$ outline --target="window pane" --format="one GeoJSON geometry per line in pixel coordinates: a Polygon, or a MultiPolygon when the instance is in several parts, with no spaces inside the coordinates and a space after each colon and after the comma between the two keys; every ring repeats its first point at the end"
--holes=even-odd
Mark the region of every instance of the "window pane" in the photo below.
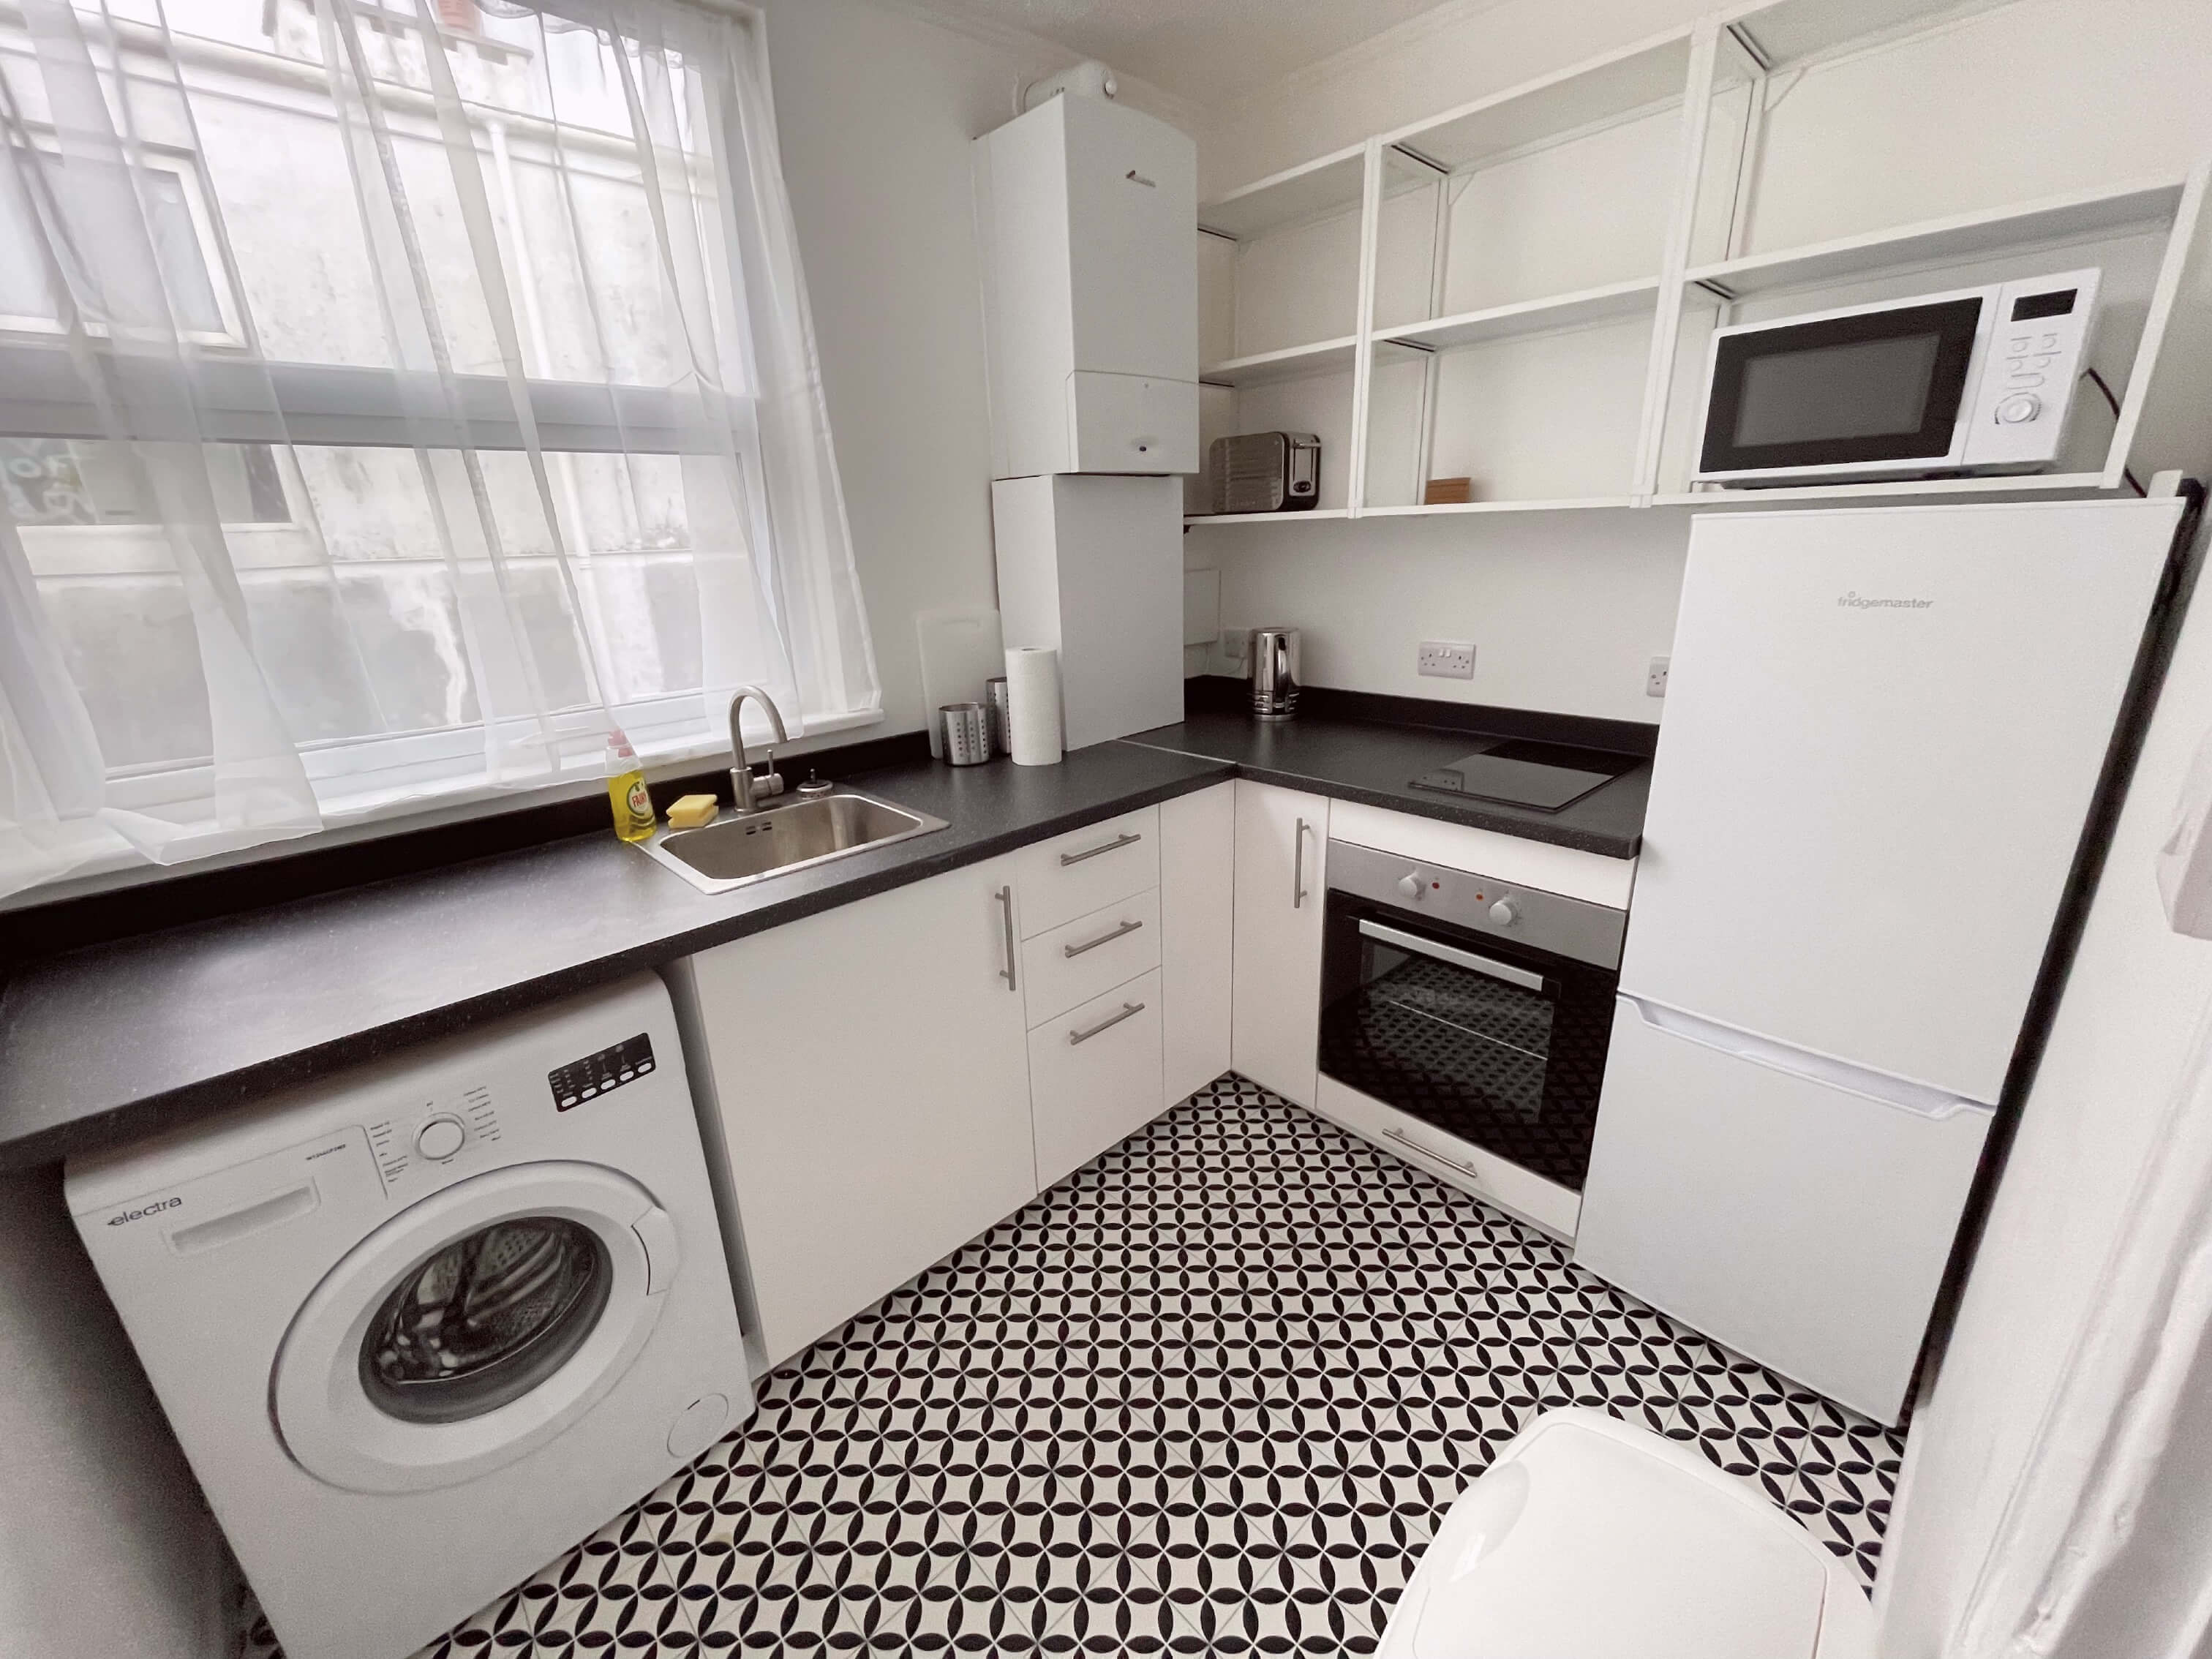
{"type": "Polygon", "coordinates": [[[0,317],[54,319],[58,315],[35,231],[35,221],[30,203],[25,195],[20,171],[27,152],[16,148],[0,165],[0,317]]]}
{"type": "Polygon", "coordinates": [[[167,291],[177,327],[192,332],[222,333],[226,325],[179,175],[160,169],[145,169],[141,175],[141,189],[155,258],[167,291]]]}
{"type": "Polygon", "coordinates": [[[69,672],[85,702],[111,775],[158,764],[191,763],[211,753],[212,736],[194,626],[180,584],[173,576],[129,574],[112,577],[41,579],[40,594],[59,638],[69,672]]]}
{"type": "MultiPolygon", "coordinates": [[[[124,447],[100,441],[0,437],[0,485],[7,510],[20,526],[152,524],[157,517],[142,496],[133,458],[124,447]]],[[[223,524],[286,523],[292,519],[276,455],[269,445],[204,445],[203,449],[216,514],[223,524]]]]}

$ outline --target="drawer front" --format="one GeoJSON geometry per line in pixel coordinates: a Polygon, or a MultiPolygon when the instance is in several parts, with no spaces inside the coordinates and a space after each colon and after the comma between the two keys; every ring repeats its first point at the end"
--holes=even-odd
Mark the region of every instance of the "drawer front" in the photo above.
{"type": "Polygon", "coordinates": [[[1031,937],[1158,886],[1159,867],[1158,810],[1152,806],[1024,849],[1015,854],[1024,936],[1031,937]]]}
{"type": "Polygon", "coordinates": [[[1453,1140],[1431,1126],[1324,1075],[1319,1078],[1316,1107],[1321,1114],[1401,1159],[1563,1240],[1574,1239],[1581,1209],[1581,1195],[1496,1156],[1453,1140]]]}
{"type": "Polygon", "coordinates": [[[1029,939],[1023,946],[1027,1023],[1032,1029],[1162,963],[1159,896],[1155,888],[1029,939]]]}
{"type": "Polygon", "coordinates": [[[1156,969],[1034,1030],[1029,1038],[1036,1165],[1039,1185],[1048,1187],[1143,1127],[1163,1111],[1160,972],[1156,969]]]}

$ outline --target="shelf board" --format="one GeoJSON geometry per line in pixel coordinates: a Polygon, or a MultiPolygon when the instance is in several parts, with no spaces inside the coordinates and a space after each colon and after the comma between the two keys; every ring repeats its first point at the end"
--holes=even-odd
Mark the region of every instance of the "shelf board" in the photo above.
{"type": "Polygon", "coordinates": [[[1653,311],[1660,283],[1656,276],[1469,312],[1428,321],[1376,331],[1376,343],[1419,344],[1442,350],[1510,336],[1579,327],[1653,311]]]}
{"type": "Polygon", "coordinates": [[[1746,507],[1813,501],[1842,501],[1893,497],[2011,494],[2029,495],[2058,491],[2102,491],[2105,488],[2101,472],[1922,479],[1753,489],[1728,489],[1658,494],[1652,498],[1652,506],[1746,507]]]}
{"type": "Polygon", "coordinates": [[[1364,191],[1364,145],[1355,145],[1316,158],[1255,181],[1200,206],[1197,218],[1200,228],[1237,240],[1255,237],[1281,226],[1325,216],[1334,210],[1358,207],[1364,191]]]}
{"type": "Polygon", "coordinates": [[[1201,367],[1199,375],[1200,382],[1222,386],[1246,386],[1347,369],[1352,366],[1357,345],[1357,337],[1346,337],[1239,357],[1201,367]]]}
{"type": "Polygon", "coordinates": [[[1690,61],[1690,30],[1676,29],[1454,108],[1382,135],[1384,145],[1399,145],[1454,171],[1603,125],[1683,97],[1690,61]]]}
{"type": "Polygon", "coordinates": [[[2185,179],[2169,176],[2109,189],[2070,193],[2021,204],[1947,217],[1773,252],[1753,254],[1692,268],[1685,274],[1688,283],[1710,283],[1740,298],[1840,281],[1890,268],[1958,262],[2002,250],[2041,243],[2058,243],[2170,223],[2180,201],[2185,179]]]}
{"type": "Polygon", "coordinates": [[[1185,515],[1184,526],[1224,524],[1290,523],[1346,520],[1351,516],[1347,508],[1337,507],[1284,512],[1185,515]]]}
{"type": "Polygon", "coordinates": [[[1770,73],[1786,70],[1881,36],[1920,27],[2008,3],[2009,0],[1746,0],[1721,15],[1723,25],[1734,27],[1756,44],[1770,65],[1770,73]]]}
{"type": "Polygon", "coordinates": [[[1417,504],[1364,508],[1362,517],[1398,517],[1626,508],[1633,505],[1633,499],[1626,495],[1567,498],[1482,501],[1457,503],[1417,504]]]}

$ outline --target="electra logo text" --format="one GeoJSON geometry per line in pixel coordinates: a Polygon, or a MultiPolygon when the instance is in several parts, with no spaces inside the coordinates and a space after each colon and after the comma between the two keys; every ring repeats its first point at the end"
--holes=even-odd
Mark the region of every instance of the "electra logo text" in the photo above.
{"type": "Polygon", "coordinates": [[[1936,602],[1931,599],[1915,598],[1865,598],[1853,591],[1840,596],[1837,602],[1840,607],[1855,609],[1919,610],[1931,608],[1936,602]]]}
{"type": "Polygon", "coordinates": [[[117,1226],[143,1218],[149,1216],[180,1206],[182,1200],[180,1196],[171,1196],[146,1205],[139,1208],[120,1212],[108,1219],[106,1225],[117,1226]]]}

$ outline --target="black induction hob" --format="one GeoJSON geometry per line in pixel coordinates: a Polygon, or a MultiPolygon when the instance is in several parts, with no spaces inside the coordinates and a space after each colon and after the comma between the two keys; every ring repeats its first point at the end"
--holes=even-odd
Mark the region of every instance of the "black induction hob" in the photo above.
{"type": "Polygon", "coordinates": [[[1545,811],[1556,811],[1642,763],[1634,757],[1526,739],[1508,739],[1411,780],[1413,787],[1516,805],[1545,811]]]}

